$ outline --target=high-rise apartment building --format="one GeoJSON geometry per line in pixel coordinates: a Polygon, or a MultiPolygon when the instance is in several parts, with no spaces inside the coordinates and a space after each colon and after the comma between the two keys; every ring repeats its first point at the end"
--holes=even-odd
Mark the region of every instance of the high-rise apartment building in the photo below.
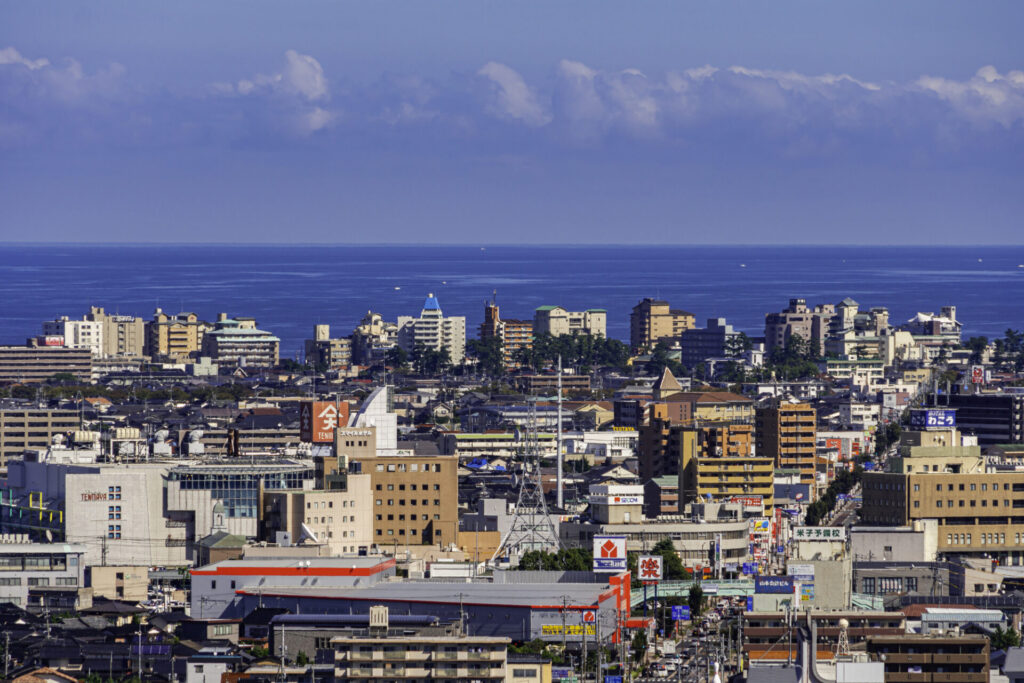
{"type": "Polygon", "coordinates": [[[594,336],[606,336],[606,326],[607,314],[604,309],[589,309],[578,312],[569,311],[563,307],[546,305],[536,308],[534,317],[533,330],[535,335],[546,334],[553,336],[584,334],[594,336]]]}
{"type": "Polygon", "coordinates": [[[42,329],[44,337],[62,337],[64,348],[75,349],[88,349],[96,358],[103,355],[104,347],[103,326],[101,322],[89,320],[73,320],[66,316],[61,316],[55,320],[43,322],[42,329]]]}
{"type": "Polygon", "coordinates": [[[497,338],[502,341],[503,361],[506,368],[516,368],[520,366],[516,361],[519,350],[532,348],[533,338],[533,321],[527,320],[501,319],[498,305],[491,303],[485,306],[484,320],[480,328],[480,339],[497,338]]]}
{"type": "Polygon", "coordinates": [[[741,335],[723,318],[708,319],[706,328],[693,328],[685,330],[678,336],[680,345],[680,362],[688,368],[694,368],[701,363],[710,358],[721,358],[729,355],[732,350],[731,345],[741,335]]]}
{"type": "Polygon", "coordinates": [[[463,362],[465,355],[465,317],[459,316],[445,317],[437,298],[430,292],[425,301],[419,317],[399,316],[397,321],[399,346],[404,350],[411,353],[417,346],[437,350],[446,349],[452,364],[457,365],[463,362]]]}
{"type": "Polygon", "coordinates": [[[195,313],[185,312],[170,316],[157,307],[152,320],[146,326],[146,354],[154,358],[182,361],[188,360],[201,350],[204,334],[210,327],[207,323],[200,321],[195,313]]]}
{"type": "Polygon", "coordinates": [[[758,409],[755,417],[757,454],[772,459],[776,468],[798,470],[800,474],[800,483],[809,486],[812,496],[816,498],[816,411],[810,404],[781,401],[770,407],[758,409]]]}
{"type": "Polygon", "coordinates": [[[219,313],[213,329],[203,335],[202,354],[210,357],[213,362],[223,366],[236,367],[275,367],[279,361],[280,339],[267,331],[258,329],[255,321],[250,318],[228,318],[225,313],[219,313]]]}
{"type": "Polygon", "coordinates": [[[385,321],[381,315],[369,310],[352,333],[352,359],[354,364],[367,366],[383,361],[388,351],[398,344],[398,325],[393,322],[385,321]]]}
{"type": "Polygon", "coordinates": [[[636,350],[652,348],[659,340],[677,338],[686,330],[692,329],[695,325],[695,316],[689,312],[677,309],[671,309],[667,301],[645,298],[632,309],[630,320],[630,343],[632,348],[636,350]]]}
{"type": "Polygon", "coordinates": [[[835,306],[830,304],[817,306],[812,309],[808,308],[805,299],[795,298],[789,300],[789,307],[778,313],[770,313],[766,315],[765,330],[765,338],[766,352],[770,353],[775,348],[784,348],[792,336],[797,336],[816,347],[819,353],[823,351],[832,318],[836,314],[835,306]]]}
{"type": "Polygon", "coordinates": [[[86,320],[100,323],[102,330],[103,343],[101,355],[105,357],[126,356],[136,357],[144,355],[146,341],[145,322],[140,318],[131,315],[107,314],[103,308],[93,306],[85,317],[86,320]]]}
{"type": "Polygon", "coordinates": [[[314,338],[305,340],[305,358],[306,362],[315,366],[321,366],[329,370],[340,370],[347,369],[352,363],[352,341],[347,338],[330,338],[330,326],[325,324],[317,324],[314,330],[314,338]]]}
{"type": "Polygon", "coordinates": [[[751,425],[736,423],[708,423],[700,426],[675,424],[656,418],[640,429],[640,479],[645,482],[661,477],[669,477],[678,479],[678,502],[681,509],[686,503],[710,498],[719,500],[735,496],[760,496],[768,507],[773,504],[773,484],[774,463],[771,457],[754,453],[753,444],[754,433],[751,425]]]}
{"type": "Polygon", "coordinates": [[[106,357],[127,356],[137,357],[143,355],[145,344],[145,324],[142,319],[126,315],[109,315],[100,307],[92,306],[88,314],[80,320],[74,320],[65,315],[43,323],[43,337],[62,337],[65,348],[78,349],[89,349],[96,358],[106,357]]]}

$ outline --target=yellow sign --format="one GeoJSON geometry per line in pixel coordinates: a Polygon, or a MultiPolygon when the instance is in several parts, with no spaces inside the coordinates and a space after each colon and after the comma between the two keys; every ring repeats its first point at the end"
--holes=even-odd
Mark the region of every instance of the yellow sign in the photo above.
{"type": "MultiPolygon", "coordinates": [[[[552,625],[542,625],[542,635],[562,635],[562,624],[554,624],[552,625]]],[[[566,625],[565,630],[566,635],[582,635],[584,626],[580,625],[566,625]]],[[[586,625],[586,635],[591,636],[596,634],[595,625],[586,625]]]]}

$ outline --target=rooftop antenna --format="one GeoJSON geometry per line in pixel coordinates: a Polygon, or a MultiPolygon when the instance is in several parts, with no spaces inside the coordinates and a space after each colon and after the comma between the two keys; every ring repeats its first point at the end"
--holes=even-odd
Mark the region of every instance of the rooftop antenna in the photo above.
{"type": "Polygon", "coordinates": [[[531,550],[559,550],[560,544],[555,526],[549,514],[541,484],[541,476],[536,407],[537,397],[530,397],[527,437],[522,455],[522,473],[517,501],[512,514],[513,518],[509,530],[492,556],[492,561],[504,553],[519,556],[531,550]]]}

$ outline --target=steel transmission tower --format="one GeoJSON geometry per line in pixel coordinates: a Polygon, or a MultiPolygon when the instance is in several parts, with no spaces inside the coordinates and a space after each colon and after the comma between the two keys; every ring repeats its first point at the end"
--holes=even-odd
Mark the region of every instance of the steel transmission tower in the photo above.
{"type": "Polygon", "coordinates": [[[519,557],[532,550],[558,551],[560,545],[557,530],[549,514],[541,484],[540,454],[536,407],[536,398],[529,398],[528,429],[524,447],[522,451],[522,470],[518,495],[510,528],[492,557],[492,560],[504,554],[519,557]]]}

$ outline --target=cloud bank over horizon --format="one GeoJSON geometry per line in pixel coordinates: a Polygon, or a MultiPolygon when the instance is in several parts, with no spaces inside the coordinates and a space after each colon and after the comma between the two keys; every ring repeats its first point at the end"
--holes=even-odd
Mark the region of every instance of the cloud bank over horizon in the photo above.
{"type": "Polygon", "coordinates": [[[364,71],[360,81],[331,68],[331,59],[293,45],[254,65],[211,64],[211,76],[166,83],[138,74],[129,57],[94,65],[70,56],[0,46],[0,150],[7,158],[0,195],[16,233],[44,239],[137,239],[140,234],[200,241],[284,239],[350,241],[507,241],[508,235],[541,242],[648,240],[712,243],[782,241],[827,243],[856,241],[945,243],[971,241],[1020,243],[1024,194],[1012,191],[1024,178],[1024,71],[981,64],[968,77],[928,74],[897,80],[860,78],[856,72],[823,73],[705,64],[642,69],[623,64],[610,68],[563,57],[541,71],[521,69],[511,60],[484,59],[440,76],[410,71],[364,71]]]}
{"type": "Polygon", "coordinates": [[[925,74],[910,82],[866,82],[850,74],[815,74],[705,65],[648,74],[632,67],[604,71],[567,58],[554,65],[548,78],[531,84],[512,66],[491,60],[472,73],[453,73],[443,81],[412,74],[384,74],[365,85],[333,80],[315,56],[289,48],[278,64],[238,76],[233,82],[196,83],[192,89],[173,91],[134,84],[129,68],[117,62],[87,71],[76,59],[26,54],[9,45],[0,52],[0,145],[8,148],[52,143],[80,145],[148,145],[233,142],[264,136],[331,139],[368,134],[381,141],[393,137],[406,144],[413,133],[467,147],[492,145],[593,148],[608,144],[678,145],[680,150],[723,135],[783,155],[834,154],[845,146],[860,147],[875,141],[889,147],[895,139],[961,153],[1008,141],[1019,144],[1024,126],[1024,70],[1003,72],[982,64],[972,78],[957,80],[925,74]]]}

